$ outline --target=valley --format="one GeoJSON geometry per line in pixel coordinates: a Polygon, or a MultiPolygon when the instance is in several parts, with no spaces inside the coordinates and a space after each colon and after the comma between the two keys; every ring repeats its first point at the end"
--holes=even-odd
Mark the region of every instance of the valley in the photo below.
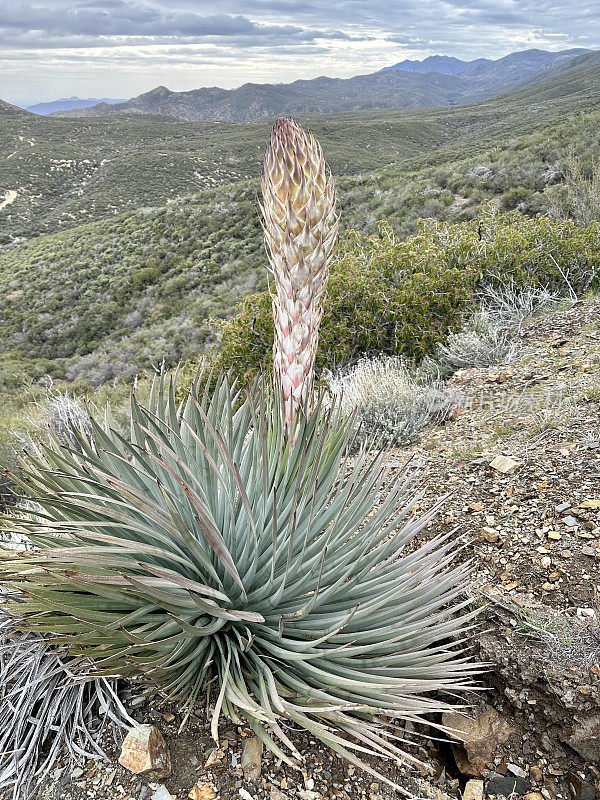
{"type": "MultiPolygon", "coordinates": [[[[258,175],[270,123],[178,123],[135,118],[65,120],[10,113],[0,118],[0,163],[4,163],[0,191],[14,199],[0,211],[3,250],[0,254],[0,333],[4,348],[26,358],[53,358],[60,375],[95,385],[122,377],[128,378],[165,357],[168,364],[196,357],[215,341],[209,319],[228,317],[243,297],[266,287],[266,260],[262,246],[257,205],[258,175]]],[[[480,203],[493,198],[504,210],[519,206],[526,214],[547,213],[565,203],[564,162],[573,152],[586,164],[599,155],[600,54],[584,55],[530,85],[489,101],[458,108],[412,111],[370,111],[304,118],[323,144],[336,180],[344,227],[373,232],[379,219],[387,219],[402,237],[413,233],[420,216],[455,222],[474,217],[480,203]]]]}
{"type": "MultiPolygon", "coordinates": [[[[216,187],[250,180],[259,175],[263,145],[271,123],[180,123],[144,117],[117,117],[109,119],[63,120],[20,113],[0,114],[0,191],[18,190],[18,196],[9,213],[0,215],[0,241],[6,242],[68,227],[142,207],[153,207],[216,187]]],[[[492,147],[508,148],[513,137],[549,128],[574,114],[592,112],[600,102],[600,53],[581,56],[539,76],[530,85],[491,100],[466,106],[413,111],[381,110],[301,117],[324,144],[334,176],[350,176],[400,168],[426,169],[433,165],[471,156],[492,147]]]]}

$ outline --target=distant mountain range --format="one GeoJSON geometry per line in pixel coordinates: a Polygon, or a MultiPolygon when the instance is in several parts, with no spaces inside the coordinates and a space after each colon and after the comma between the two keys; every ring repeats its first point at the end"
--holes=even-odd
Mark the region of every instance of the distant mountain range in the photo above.
{"type": "Polygon", "coordinates": [[[245,84],[237,89],[205,88],[183,92],[173,92],[163,85],[126,102],[113,105],[99,104],[90,108],[55,113],[51,116],[68,117],[112,116],[127,114],[143,114],[192,121],[217,121],[248,122],[289,114],[318,114],[366,109],[407,107],[414,108],[448,105],[460,94],[462,86],[459,79],[437,73],[426,75],[397,71],[382,71],[369,75],[358,76],[350,79],[335,79],[322,77],[311,80],[299,80],[289,84],[245,84]]]}
{"type": "Polygon", "coordinates": [[[384,70],[399,70],[420,73],[438,72],[443,74],[485,81],[490,81],[511,79],[524,80],[544,69],[558,65],[590,51],[582,49],[573,49],[557,52],[550,52],[536,49],[516,52],[496,60],[481,58],[471,61],[465,61],[449,56],[430,56],[422,61],[406,60],[392,66],[384,68],[384,70]]]}
{"type": "Polygon", "coordinates": [[[423,108],[465,104],[487,99],[522,86],[526,86],[583,55],[590,54],[588,50],[572,49],[555,53],[539,50],[530,50],[511,54],[498,60],[478,59],[469,62],[447,56],[433,56],[420,61],[404,61],[371,74],[345,79],[321,77],[311,80],[299,80],[289,84],[245,84],[237,89],[205,88],[175,93],[162,85],[131,100],[66,98],[48,103],[40,103],[25,110],[0,101],[0,115],[29,113],[66,118],[143,115],[147,118],[195,121],[251,122],[283,115],[323,114],[372,109],[423,108]]]}
{"type": "Polygon", "coordinates": [[[494,63],[488,59],[478,59],[474,61],[464,61],[454,57],[442,55],[436,55],[428,57],[421,61],[417,60],[405,60],[394,65],[386,67],[383,70],[392,70],[397,69],[405,71],[421,73],[434,72],[439,72],[447,75],[460,76],[472,66],[479,64],[489,64],[494,63]]]}
{"type": "Polygon", "coordinates": [[[43,102],[26,107],[26,110],[39,115],[47,115],[54,112],[91,107],[99,103],[109,104],[122,103],[126,100],[122,98],[118,99],[102,98],[81,98],[73,96],[69,98],[62,98],[55,101],[43,102]]]}
{"type": "Polygon", "coordinates": [[[495,61],[483,59],[467,62],[447,56],[433,56],[421,62],[405,61],[372,74],[343,79],[321,77],[311,80],[299,80],[289,84],[246,84],[236,89],[204,88],[183,92],[175,92],[161,86],[125,102],[111,104],[102,102],[90,107],[53,112],[54,117],[91,117],[138,114],[190,121],[215,121],[248,122],[284,115],[320,114],[369,109],[420,108],[461,104],[486,99],[524,84],[545,70],[559,66],[589,50],[572,49],[555,53],[539,50],[530,50],[511,54],[495,61]]]}

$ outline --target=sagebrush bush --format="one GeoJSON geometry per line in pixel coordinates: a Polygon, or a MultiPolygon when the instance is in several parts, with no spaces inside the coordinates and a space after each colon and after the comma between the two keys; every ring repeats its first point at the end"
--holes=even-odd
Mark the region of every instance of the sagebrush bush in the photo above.
{"type": "Polygon", "coordinates": [[[502,324],[485,309],[481,309],[468,318],[461,329],[449,335],[447,341],[438,348],[435,358],[445,372],[453,372],[459,369],[473,367],[484,368],[516,360],[523,353],[523,346],[515,337],[515,332],[508,325],[502,324]]]}
{"type": "Polygon", "coordinates": [[[361,358],[355,365],[328,378],[328,385],[331,392],[337,399],[345,413],[354,414],[361,439],[383,440],[391,444],[411,442],[419,434],[432,425],[442,422],[463,401],[460,393],[447,387],[439,380],[423,382],[400,358],[394,357],[361,358]]]}
{"type": "Polygon", "coordinates": [[[600,168],[597,163],[590,165],[586,168],[580,161],[572,156],[565,159],[562,169],[564,180],[564,187],[566,191],[558,208],[553,209],[558,216],[569,217],[582,224],[587,225],[594,221],[600,222],[600,168]]]}
{"type": "Polygon", "coordinates": [[[554,308],[562,301],[561,295],[550,292],[546,287],[530,286],[518,288],[512,281],[508,280],[502,284],[494,284],[482,285],[478,290],[477,296],[483,307],[490,317],[499,325],[507,325],[519,329],[524,321],[554,308]]]}
{"type": "Polygon", "coordinates": [[[522,326],[525,321],[556,306],[562,299],[545,288],[533,287],[517,288],[512,280],[502,284],[487,284],[478,288],[477,297],[481,304],[479,309],[465,320],[460,330],[450,334],[445,343],[439,346],[434,357],[442,372],[452,372],[462,368],[476,367],[488,367],[517,360],[526,353],[526,344],[522,339],[522,326]]]}

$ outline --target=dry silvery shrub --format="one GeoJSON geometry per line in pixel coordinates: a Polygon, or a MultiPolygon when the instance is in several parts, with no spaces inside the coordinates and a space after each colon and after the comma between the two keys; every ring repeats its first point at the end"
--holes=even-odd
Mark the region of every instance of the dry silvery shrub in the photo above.
{"type": "Polygon", "coordinates": [[[513,361],[521,355],[522,347],[519,342],[514,340],[510,329],[494,321],[491,314],[486,309],[480,309],[469,318],[460,330],[450,334],[445,344],[440,345],[436,354],[436,358],[442,369],[448,372],[453,372],[463,368],[483,368],[513,361]]]}
{"type": "Polygon", "coordinates": [[[588,227],[594,221],[600,221],[600,168],[596,165],[585,166],[576,157],[572,156],[565,160],[561,170],[566,191],[558,201],[558,206],[552,209],[555,216],[572,219],[588,227]]]}
{"type": "Polygon", "coordinates": [[[479,297],[484,307],[496,325],[507,325],[518,332],[525,320],[533,318],[556,307],[559,303],[563,302],[563,298],[553,293],[546,287],[517,287],[512,280],[501,284],[490,284],[483,286],[479,293],[479,297]]]}
{"type": "Polygon", "coordinates": [[[117,695],[117,679],[109,677],[89,679],[89,662],[82,657],[68,656],[65,649],[49,644],[40,634],[29,634],[18,631],[15,616],[7,613],[0,607],[0,789],[11,787],[13,800],[29,800],[34,789],[54,770],[58,759],[66,753],[72,762],[83,757],[109,760],[100,743],[101,735],[134,725],[117,695]]]}
{"type": "Polygon", "coordinates": [[[436,356],[442,370],[453,372],[462,368],[484,368],[514,361],[525,355],[526,349],[521,337],[521,329],[525,321],[555,306],[561,300],[545,288],[531,287],[519,290],[512,282],[500,285],[490,285],[483,287],[479,294],[481,306],[472,316],[467,319],[460,330],[449,335],[446,343],[439,347],[436,356]]]}
{"type": "Polygon", "coordinates": [[[344,413],[356,412],[361,438],[382,437],[396,443],[408,443],[424,430],[443,421],[458,407],[462,406],[462,397],[460,393],[444,385],[437,373],[424,382],[423,375],[411,370],[401,358],[379,356],[374,358],[362,358],[351,368],[329,377],[329,389],[334,396],[339,398],[344,413]]]}
{"type": "Polygon", "coordinates": [[[45,400],[38,404],[42,414],[40,427],[55,435],[64,446],[77,446],[77,437],[83,435],[87,441],[91,440],[91,427],[89,414],[80,401],[68,392],[53,391],[51,385],[47,391],[45,400]]]}
{"type": "Polygon", "coordinates": [[[81,449],[78,440],[81,436],[87,442],[91,441],[92,433],[89,412],[80,400],[72,394],[53,389],[52,379],[48,378],[45,398],[35,404],[38,410],[35,416],[29,416],[30,432],[26,435],[15,432],[15,438],[22,450],[27,450],[32,444],[34,431],[39,433],[37,437],[45,440],[49,437],[55,437],[63,446],[81,449]]]}

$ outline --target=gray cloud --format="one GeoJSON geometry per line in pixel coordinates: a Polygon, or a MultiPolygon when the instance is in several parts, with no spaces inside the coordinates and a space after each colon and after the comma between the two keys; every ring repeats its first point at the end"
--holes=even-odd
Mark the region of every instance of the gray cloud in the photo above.
{"type": "MultiPolygon", "coordinates": [[[[568,38],[598,38],[597,9],[567,0],[404,0],[306,0],[300,3],[295,0],[220,0],[218,15],[213,0],[77,0],[73,3],[65,0],[4,0],[0,9],[0,28],[14,35],[24,47],[29,33],[36,44],[43,36],[68,42],[71,37],[174,37],[238,36],[261,37],[276,33],[282,37],[295,36],[311,40],[317,37],[336,38],[379,30],[387,31],[390,36],[402,37],[412,30],[418,31],[418,40],[424,43],[446,39],[444,31],[482,26],[496,28],[500,34],[510,30],[534,30],[550,35],[563,34],[568,38]]],[[[455,45],[464,47],[467,42],[456,41],[455,45]]]]}
{"type": "Polygon", "coordinates": [[[285,81],[322,74],[345,76],[372,71],[405,58],[422,58],[437,52],[465,58],[500,57],[514,50],[536,47],[555,50],[576,47],[600,48],[596,2],[578,3],[571,0],[302,0],[183,0],[0,0],[0,97],[17,101],[36,93],[32,100],[54,95],[81,93],[109,96],[116,79],[119,83],[119,95],[136,94],[161,82],[175,89],[187,89],[209,84],[232,86],[248,81],[285,81]]]}
{"type": "Polygon", "coordinates": [[[97,45],[123,44],[123,36],[137,44],[145,37],[154,43],[179,38],[197,40],[211,37],[260,39],[271,36],[309,41],[319,38],[347,39],[349,35],[342,32],[309,28],[283,22],[275,24],[255,21],[242,14],[201,14],[183,9],[174,10],[145,3],[127,3],[122,0],[87,0],[71,8],[64,7],[60,1],[46,0],[46,5],[8,1],[0,10],[0,42],[6,46],[23,48],[44,46],[85,47],[97,45]]]}

